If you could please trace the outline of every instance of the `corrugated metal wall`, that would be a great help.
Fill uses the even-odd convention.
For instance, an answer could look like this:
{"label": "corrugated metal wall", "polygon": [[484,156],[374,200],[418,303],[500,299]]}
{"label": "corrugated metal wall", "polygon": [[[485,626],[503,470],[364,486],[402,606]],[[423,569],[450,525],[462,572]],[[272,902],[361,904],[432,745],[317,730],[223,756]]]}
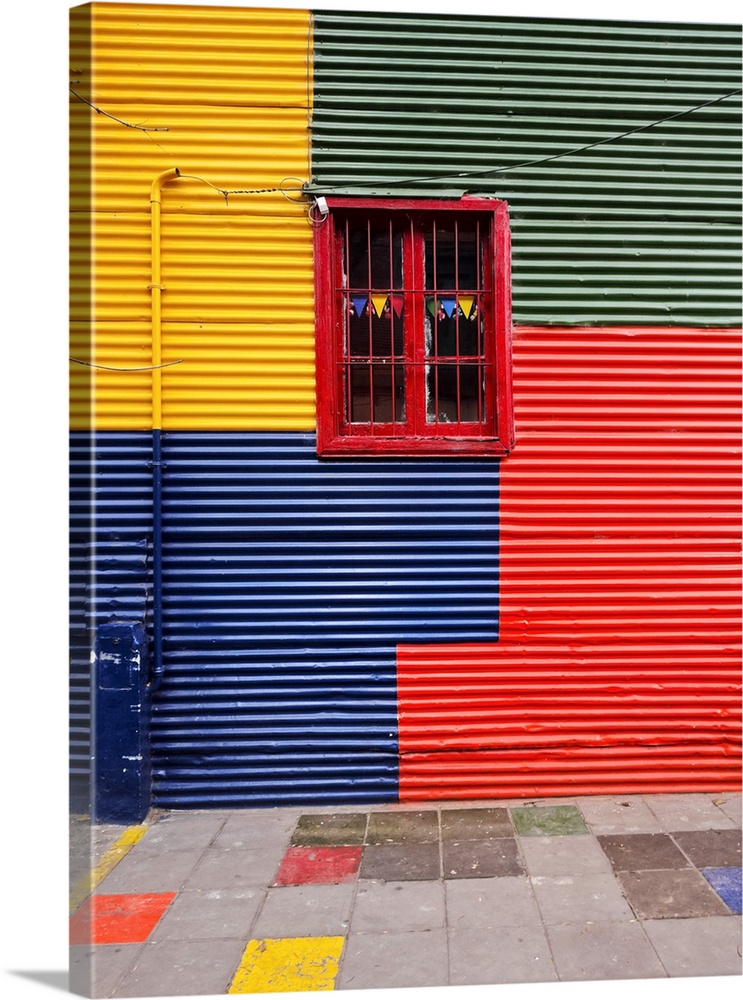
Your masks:
{"label": "corrugated metal wall", "polygon": [[[90,655],[97,625],[114,614],[145,621],[151,616],[151,567],[152,509],[145,510],[131,491],[151,489],[151,359],[151,265],[150,196],[152,181],[164,170],[177,166],[185,177],[164,187],[162,209],[163,307],[163,362],[181,361],[162,370],[164,428],[314,430],[314,335],[312,235],[303,204],[292,203],[276,188],[296,186],[308,177],[308,110],[311,97],[310,22],[308,11],[115,4],[89,4],[70,11],[71,268],[70,422],[73,429],[72,594],[71,767],[84,800],[89,779],[90,707]],[[260,192],[224,196],[213,188]],[[89,534],[99,524],[101,541]]]}
{"label": "corrugated metal wall", "polygon": [[148,581],[152,518],[151,463],[151,440],[149,434],[120,432],[94,435],[84,432],[72,432],[70,446],[70,649],[71,669],[70,692],[70,762],[71,796],[75,808],[85,809],[89,801],[91,773],[91,655],[97,626],[112,617],[143,622],[147,619]]}
{"label": "corrugated metal wall", "polygon": [[[163,316],[162,361],[183,363],[163,369],[163,428],[314,430],[314,337],[312,233],[305,216],[306,205],[290,202],[276,187],[295,187],[308,177],[309,19],[308,11],[115,4],[91,4],[71,11],[71,55],[73,90],[70,106],[71,149],[72,357],[112,368],[146,367],[150,362],[150,188],[159,172],[176,166],[185,177],[164,187],[162,206]],[[150,372],[97,370],[71,365],[71,424],[78,429],[145,429],[150,426]],[[222,195],[210,185],[225,190],[258,190],[266,193]],[[162,130],[146,134],[121,122]],[[98,115],[85,100],[104,111]]]}
{"label": "corrugated metal wall", "polygon": [[402,799],[732,789],[740,786],[740,329],[573,329],[517,328],[514,345],[517,447],[501,465],[501,636],[498,645],[400,647],[398,661]]}
{"label": "corrugated metal wall", "polygon": [[319,189],[345,193],[487,192],[509,201],[513,231],[513,318],[520,323],[621,324],[666,323],[702,325],[740,324],[740,95],[666,123],[572,155],[486,177],[457,178],[460,172],[481,172],[543,158],[619,135],[741,89],[740,28],[732,25],[635,23],[325,11],[315,14],[315,101],[312,132],[313,181]]}
{"label": "corrugated metal wall", "polygon": [[[731,781],[737,765],[735,586],[737,457],[736,369],[727,367],[738,338],[714,327],[737,320],[738,117],[731,100],[624,140],[471,187],[509,198],[514,225],[515,318],[540,325],[516,329],[517,449],[504,463],[319,463],[314,453],[314,365],[311,233],[303,209],[275,191],[224,198],[210,187],[262,190],[307,177],[311,31],[308,12],[96,4],[73,11],[73,88],[107,115],[72,97],[72,356],[115,368],[145,368],[150,362],[150,183],[173,165],[189,176],[165,187],[163,202],[163,360],[182,362],[164,370],[165,679],[153,710],[153,758],[157,803],[164,806],[395,799],[397,792],[398,707],[402,797],[558,793],[562,788],[640,787],[718,787]],[[597,140],[740,87],[736,29],[324,13],[316,17],[314,181],[349,191],[373,174],[490,168]],[[113,613],[147,619],[150,530],[150,373],[73,367],[73,735],[79,767],[85,772],[88,654],[95,625]],[[607,323],[708,325],[709,330],[606,330]],[[147,135],[106,115],[168,130]],[[498,543],[500,485],[506,514]],[[596,324],[594,329],[558,329],[560,323]],[[506,621],[498,643],[498,594]],[[450,192],[438,182],[413,190]]]}
{"label": "corrugated metal wall", "polygon": [[512,224],[516,448],[501,464],[501,635],[498,644],[399,646],[400,797],[404,800],[734,787],[740,782],[739,379],[740,331],[719,328],[740,322],[740,95],[576,154],[482,178],[479,173],[548,157],[624,133],[741,89],[740,28],[733,26],[596,22],[325,11],[315,15],[314,188],[341,193],[489,192],[509,201]]}
{"label": "corrugated metal wall", "polygon": [[262,804],[296,802],[396,801],[398,788],[396,642],[491,641],[497,638],[498,571],[498,465],[491,463],[369,461],[318,462],[314,434],[165,434],[164,679],[153,714],[153,778],[155,802],[164,807]]}

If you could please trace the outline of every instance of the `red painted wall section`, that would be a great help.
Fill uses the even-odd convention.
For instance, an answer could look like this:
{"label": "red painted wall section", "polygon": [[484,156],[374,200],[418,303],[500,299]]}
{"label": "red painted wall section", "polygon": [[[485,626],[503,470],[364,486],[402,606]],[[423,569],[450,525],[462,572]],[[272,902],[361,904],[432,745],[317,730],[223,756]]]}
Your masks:
{"label": "red painted wall section", "polygon": [[400,800],[717,790],[741,786],[740,622],[740,329],[519,327],[514,334],[516,448],[501,464],[501,638],[497,644],[398,647]]}

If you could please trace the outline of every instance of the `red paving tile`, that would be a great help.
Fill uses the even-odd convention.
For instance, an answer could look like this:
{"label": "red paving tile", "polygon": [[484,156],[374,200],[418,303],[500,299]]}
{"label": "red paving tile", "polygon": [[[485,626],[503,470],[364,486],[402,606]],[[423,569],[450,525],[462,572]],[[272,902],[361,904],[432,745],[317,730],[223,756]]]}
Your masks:
{"label": "red paving tile", "polygon": [[353,881],[358,872],[362,847],[290,847],[283,858],[273,885],[298,885],[314,883],[330,883],[334,884]]}
{"label": "red paving tile", "polygon": [[91,944],[117,944],[140,943],[145,941],[177,894],[173,893],[143,894],[100,895],[89,897],[70,919],[70,945]]}

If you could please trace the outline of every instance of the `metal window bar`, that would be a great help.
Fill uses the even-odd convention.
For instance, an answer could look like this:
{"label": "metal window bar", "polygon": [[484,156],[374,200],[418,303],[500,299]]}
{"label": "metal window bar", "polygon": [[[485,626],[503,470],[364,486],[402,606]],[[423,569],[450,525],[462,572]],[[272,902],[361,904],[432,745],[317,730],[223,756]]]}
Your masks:
{"label": "metal window bar", "polygon": [[483,393],[485,392],[485,369],[483,365],[482,320],[482,310],[480,306],[482,294],[482,280],[483,276],[482,257],[482,244],[480,240],[480,219],[475,219],[475,262],[477,285],[477,294],[475,300],[477,307],[476,317],[477,333],[477,422],[481,424],[485,418]]}
{"label": "metal window bar", "polygon": [[397,377],[395,331],[395,313],[393,296],[394,292],[394,263],[393,228],[391,217],[388,221],[389,247],[389,288],[388,311],[390,334],[390,358],[391,380],[391,412],[393,425],[398,424],[397,405]]}
{"label": "metal window bar", "polygon": [[432,223],[433,286],[433,319],[434,333],[432,345],[433,349],[433,358],[432,363],[434,378],[434,422],[438,430],[439,416],[439,378],[438,357],[439,353],[438,306],[438,282],[437,269],[438,257],[437,234],[437,222],[435,218]]}
{"label": "metal window bar", "polygon": [[367,244],[367,283],[366,292],[368,297],[367,302],[368,350],[367,368],[369,376],[369,420],[373,430],[375,422],[375,402],[373,356],[373,327],[372,316],[373,308],[370,301],[372,286],[372,255],[371,232],[371,219],[367,217],[366,222]]}
{"label": "metal window bar", "polygon": [[353,419],[353,409],[350,356],[351,352],[351,304],[352,300],[350,291],[351,273],[349,232],[349,223],[346,217],[344,224],[344,233],[343,248],[345,256],[344,276],[347,287],[345,294],[344,364],[344,380],[345,414],[346,423],[351,423]]}
{"label": "metal window bar", "polygon": [[456,406],[457,426],[461,425],[461,380],[460,357],[460,336],[459,313],[458,303],[459,301],[459,226],[458,221],[455,217],[454,224],[454,256],[455,278],[455,306],[454,310],[455,324],[456,390]]}

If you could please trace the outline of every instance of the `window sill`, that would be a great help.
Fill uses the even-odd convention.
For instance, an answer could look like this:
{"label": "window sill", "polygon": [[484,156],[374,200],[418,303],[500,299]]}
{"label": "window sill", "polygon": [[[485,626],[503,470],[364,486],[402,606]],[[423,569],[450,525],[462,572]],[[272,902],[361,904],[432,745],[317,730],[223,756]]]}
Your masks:
{"label": "window sill", "polygon": [[322,458],[363,456],[378,457],[430,457],[458,459],[483,457],[492,458],[506,457],[513,446],[512,442],[507,446],[498,438],[448,437],[442,436],[435,438],[417,437],[393,438],[364,436],[356,438],[349,436],[339,436],[324,442],[318,442],[318,455]]}

